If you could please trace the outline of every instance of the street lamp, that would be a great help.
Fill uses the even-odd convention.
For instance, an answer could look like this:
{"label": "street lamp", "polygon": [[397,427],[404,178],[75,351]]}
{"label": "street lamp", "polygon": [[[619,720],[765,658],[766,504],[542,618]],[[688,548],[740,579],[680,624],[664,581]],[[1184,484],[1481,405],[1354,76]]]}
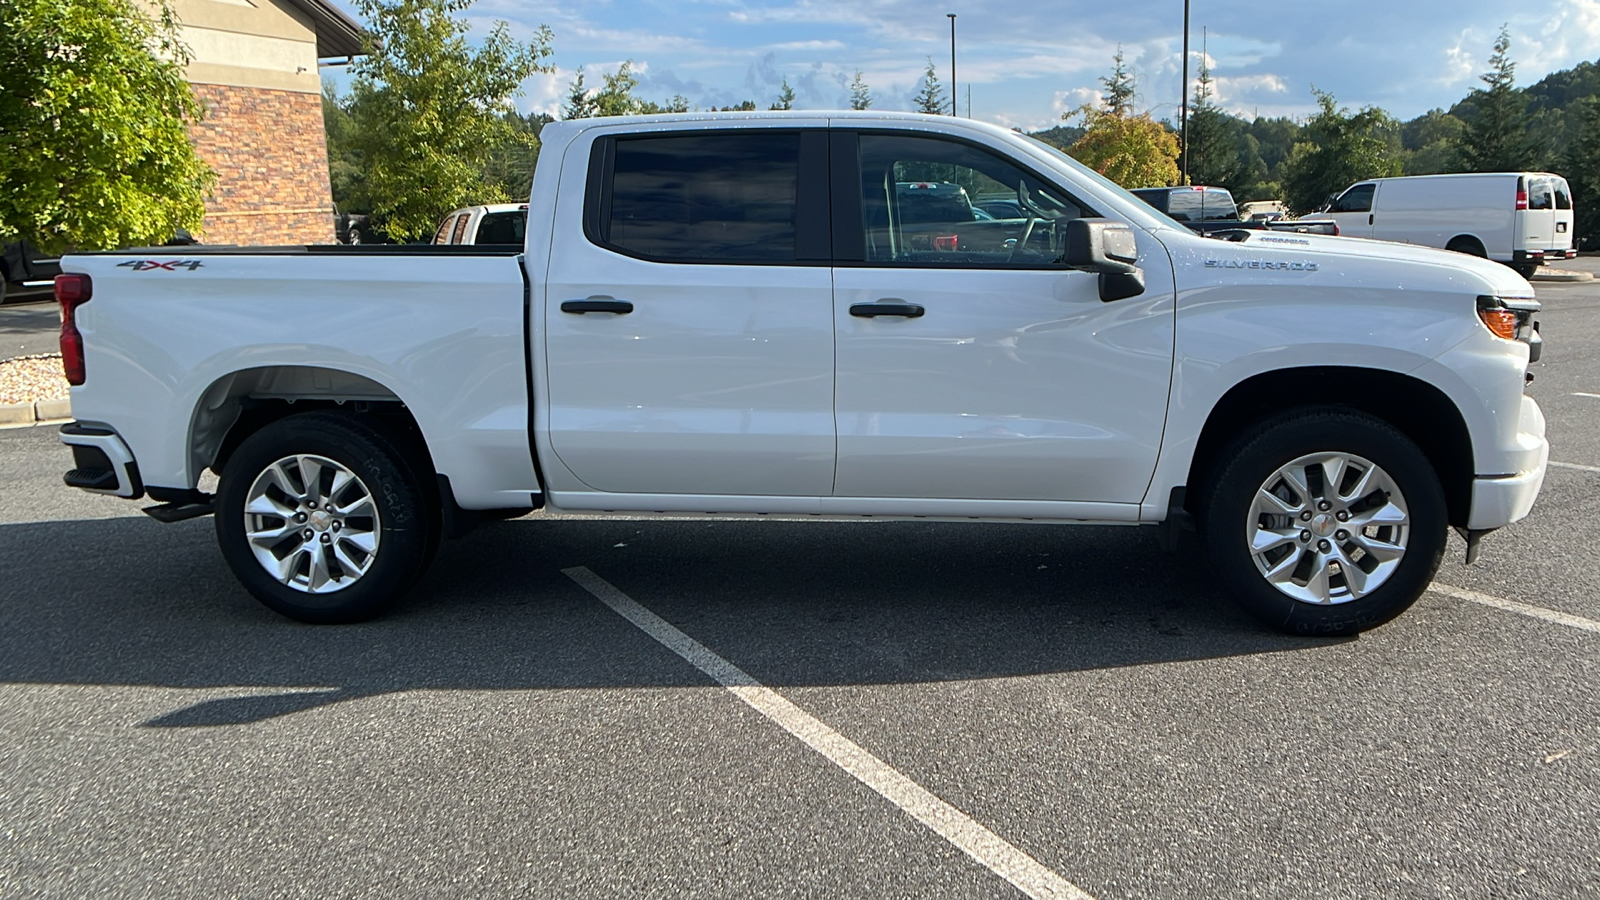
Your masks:
{"label": "street lamp", "polygon": [[1190,5],[1189,0],[1184,0],[1183,50],[1181,100],[1180,135],[1181,185],[1189,185],[1189,158],[1187,150],[1188,76],[1189,57]]}
{"label": "street lamp", "polygon": [[956,66],[956,23],[957,13],[946,13],[950,20],[951,32],[951,92],[952,116],[957,116]]}

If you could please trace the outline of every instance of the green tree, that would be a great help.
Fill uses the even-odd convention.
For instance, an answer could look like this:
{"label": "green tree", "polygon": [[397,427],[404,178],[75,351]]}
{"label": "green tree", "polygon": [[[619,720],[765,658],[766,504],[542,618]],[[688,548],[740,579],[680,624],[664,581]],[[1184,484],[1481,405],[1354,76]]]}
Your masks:
{"label": "green tree", "polygon": [[1114,57],[1114,66],[1111,76],[1099,79],[1106,89],[1103,99],[1105,107],[1114,114],[1121,116],[1132,116],[1136,98],[1136,82],[1134,76],[1127,70],[1121,45],[1119,44],[1117,52]]}
{"label": "green tree", "polygon": [[850,86],[850,108],[854,110],[865,110],[871,108],[872,102],[869,87],[863,79],[863,73],[858,69]]}
{"label": "green tree", "polygon": [[204,214],[204,197],[215,176],[196,154],[186,128],[204,115],[183,74],[189,53],[179,40],[177,24],[164,4],[154,17],[127,0],[5,0],[0,5],[0,242],[27,240],[48,254],[68,248],[99,249],[165,242],[179,228],[198,230]]}
{"label": "green tree", "polygon": [[613,73],[602,73],[602,88],[589,90],[584,84],[584,73],[581,66],[569,88],[568,99],[563,109],[563,119],[662,113],[680,113],[689,111],[689,103],[686,97],[677,94],[663,105],[637,97],[634,93],[640,82],[632,69],[632,60],[627,60]]}
{"label": "green tree", "polygon": [[473,0],[355,0],[376,40],[368,41],[367,54],[353,66],[352,97],[348,108],[355,127],[352,149],[360,153],[372,209],[390,236],[403,241],[431,235],[441,215],[456,207],[505,199],[502,189],[485,177],[485,165],[495,148],[519,142],[531,147],[533,138],[505,121],[522,82],[534,72],[550,70],[539,61],[550,54],[551,32],[543,27],[527,45],[511,38],[504,22],[497,22],[477,49],[468,43],[469,21],[457,15],[468,10]]}
{"label": "green tree", "polygon": [[322,103],[332,197],[341,212],[371,214],[371,202],[366,192],[365,173],[360,151],[355,148],[356,125],[347,108],[347,98],[340,98],[332,84],[323,87]]}
{"label": "green tree", "polygon": [[1173,185],[1179,177],[1178,165],[1179,147],[1176,135],[1148,115],[1124,116],[1086,106],[1063,117],[1084,116],[1088,130],[1067,150],[1071,155],[1125,188]]}
{"label": "green tree", "polygon": [[1574,245],[1582,249],[1590,249],[1600,242],[1600,98],[1591,96],[1575,101],[1572,111],[1577,123],[1577,131],[1562,162],[1572,190],[1575,219]]}
{"label": "green tree", "polygon": [[1474,89],[1469,99],[1472,113],[1458,143],[1457,167],[1462,171],[1474,172],[1523,170],[1533,167],[1535,151],[1528,138],[1527,98],[1514,87],[1515,64],[1509,58],[1510,39],[1506,28],[1502,27],[1489,62],[1490,70],[1479,77],[1487,88]]}
{"label": "green tree", "polygon": [[1237,120],[1212,102],[1213,91],[1210,70],[1206,62],[1202,61],[1188,119],[1188,171],[1193,184],[1220,186],[1232,190],[1242,187],[1246,174],[1240,151],[1242,129],[1236,129]]}
{"label": "green tree", "polygon": [[562,119],[568,119],[590,118],[596,115],[594,102],[590,98],[590,91],[586,86],[584,69],[580,66],[576,72],[574,79],[570,82],[567,100],[562,109]]}
{"label": "green tree", "polygon": [[1439,174],[1455,171],[1457,149],[1466,125],[1460,118],[1436,108],[1406,123],[1401,131],[1404,160],[1404,174],[1411,175]]}
{"label": "green tree", "polygon": [[935,67],[929,56],[927,67],[917,92],[913,98],[914,110],[925,114],[940,115],[946,114],[946,103],[944,99],[942,86],[937,76]]}
{"label": "green tree", "polygon": [[788,111],[793,109],[793,102],[796,97],[795,92],[784,77],[782,81],[782,86],[777,101],[768,108],[772,110]]}
{"label": "green tree", "polygon": [[1286,203],[1296,212],[1306,212],[1321,207],[1329,195],[1340,191],[1357,181],[1400,174],[1401,166],[1396,144],[1391,146],[1390,137],[1399,133],[1394,120],[1381,109],[1369,106],[1356,113],[1339,107],[1333,94],[1312,89],[1321,109],[1308,120],[1281,171]]}

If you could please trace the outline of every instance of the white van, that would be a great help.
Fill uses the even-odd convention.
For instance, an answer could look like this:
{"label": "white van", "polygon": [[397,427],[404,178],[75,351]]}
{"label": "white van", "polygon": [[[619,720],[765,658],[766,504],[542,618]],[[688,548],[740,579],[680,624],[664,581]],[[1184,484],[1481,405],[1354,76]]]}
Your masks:
{"label": "white van", "polygon": [[1526,172],[1438,175],[1374,179],[1353,184],[1332,203],[1328,214],[1339,223],[1341,234],[1422,245],[1454,250],[1507,263],[1525,276],[1549,260],[1574,257],[1572,193],[1565,179],[1554,174]]}

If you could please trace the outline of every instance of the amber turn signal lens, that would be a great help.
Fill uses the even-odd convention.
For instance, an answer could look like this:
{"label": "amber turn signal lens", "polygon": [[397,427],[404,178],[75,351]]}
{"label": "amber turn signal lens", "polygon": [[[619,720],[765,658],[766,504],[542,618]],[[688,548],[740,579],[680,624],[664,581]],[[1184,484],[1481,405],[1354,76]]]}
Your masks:
{"label": "amber turn signal lens", "polygon": [[1518,326],[1517,316],[1514,311],[1506,309],[1478,309],[1480,317],[1489,330],[1499,337],[1509,340],[1515,340]]}

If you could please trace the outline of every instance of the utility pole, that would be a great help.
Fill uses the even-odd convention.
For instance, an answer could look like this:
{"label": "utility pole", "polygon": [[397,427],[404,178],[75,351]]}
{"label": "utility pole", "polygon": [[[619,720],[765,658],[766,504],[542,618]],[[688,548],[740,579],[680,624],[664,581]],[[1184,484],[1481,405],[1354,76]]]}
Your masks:
{"label": "utility pole", "polygon": [[1189,158],[1187,144],[1188,94],[1189,39],[1190,7],[1189,0],[1184,0],[1183,45],[1182,77],[1183,81],[1181,91],[1182,99],[1180,125],[1181,184],[1189,185]]}
{"label": "utility pole", "polygon": [[951,90],[952,116],[958,116],[958,96],[956,88],[956,23],[957,13],[946,13],[950,20],[951,32]]}

